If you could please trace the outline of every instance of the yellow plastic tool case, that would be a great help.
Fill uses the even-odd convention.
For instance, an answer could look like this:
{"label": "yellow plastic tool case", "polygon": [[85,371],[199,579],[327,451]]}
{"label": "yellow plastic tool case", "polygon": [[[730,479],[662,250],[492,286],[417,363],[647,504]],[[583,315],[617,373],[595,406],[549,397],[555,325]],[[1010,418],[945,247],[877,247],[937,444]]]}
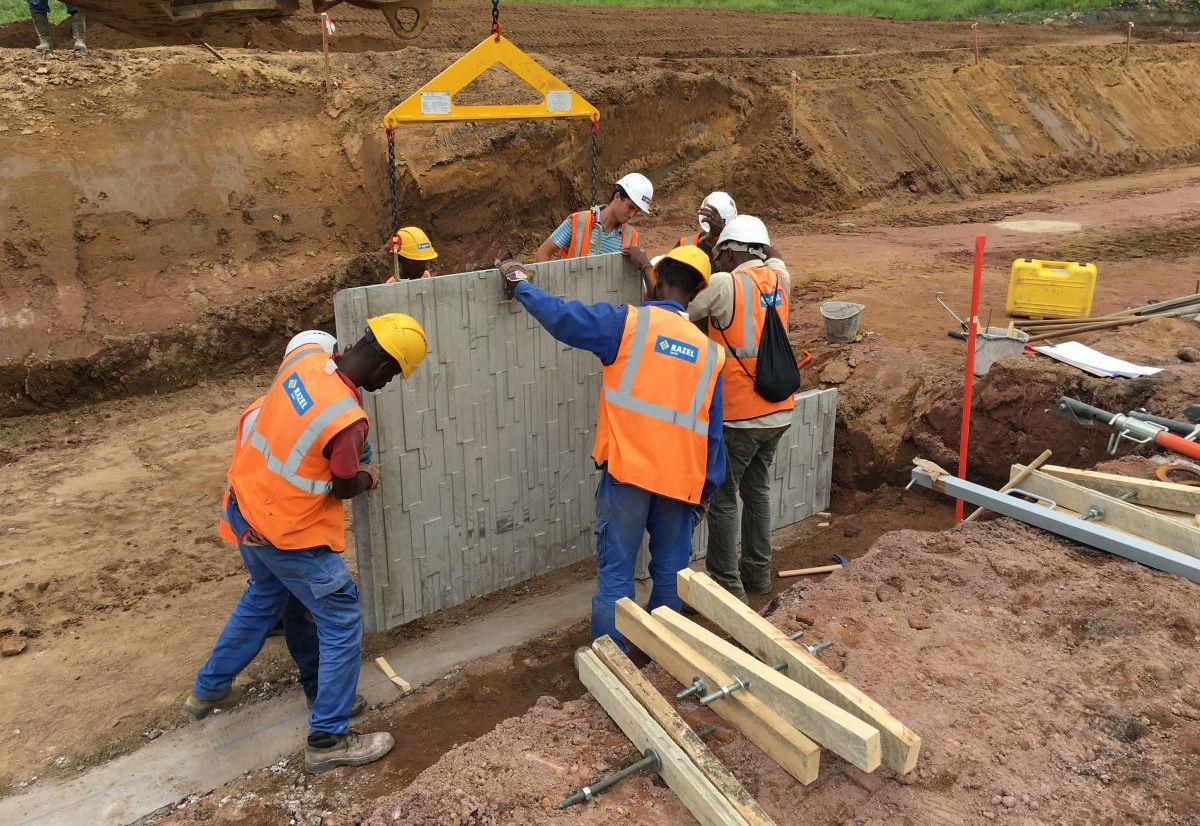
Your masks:
{"label": "yellow plastic tool case", "polygon": [[1021,316],[1035,319],[1056,318],[1086,318],[1090,316],[1097,273],[1095,264],[1031,259],[1021,258],[1012,263],[1005,312],[1010,316]]}

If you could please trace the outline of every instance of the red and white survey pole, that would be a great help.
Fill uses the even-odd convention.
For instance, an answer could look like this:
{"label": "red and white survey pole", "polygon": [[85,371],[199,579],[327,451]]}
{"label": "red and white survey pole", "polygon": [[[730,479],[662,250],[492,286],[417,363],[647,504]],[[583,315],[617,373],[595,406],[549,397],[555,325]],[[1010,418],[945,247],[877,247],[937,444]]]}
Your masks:
{"label": "red and white survey pole", "polygon": [[[986,237],[980,234],[976,239],[970,310],[968,321],[966,363],[963,400],[960,429],[960,440],[958,470],[957,477],[965,481],[967,472],[970,424],[973,393],[973,381],[977,334],[979,326],[979,311],[983,260],[986,243]],[[961,523],[964,516],[964,503],[962,499],[957,499],[955,509],[955,525]]]}

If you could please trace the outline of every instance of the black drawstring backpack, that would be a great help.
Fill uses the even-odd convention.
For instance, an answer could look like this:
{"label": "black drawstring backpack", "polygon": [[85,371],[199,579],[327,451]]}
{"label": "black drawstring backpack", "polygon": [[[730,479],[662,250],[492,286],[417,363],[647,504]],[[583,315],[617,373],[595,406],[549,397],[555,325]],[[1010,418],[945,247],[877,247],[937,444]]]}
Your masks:
{"label": "black drawstring backpack", "polygon": [[[768,294],[760,291],[760,300],[765,304],[765,316],[759,339],[756,371],[753,375],[755,392],[766,401],[774,403],[782,401],[793,395],[801,387],[801,375],[786,331],[778,314],[775,301],[768,299]],[[735,354],[739,364],[749,377],[751,373]],[[775,295],[782,287],[777,277]],[[721,330],[723,340],[726,334]],[[726,348],[731,351],[726,340]]]}

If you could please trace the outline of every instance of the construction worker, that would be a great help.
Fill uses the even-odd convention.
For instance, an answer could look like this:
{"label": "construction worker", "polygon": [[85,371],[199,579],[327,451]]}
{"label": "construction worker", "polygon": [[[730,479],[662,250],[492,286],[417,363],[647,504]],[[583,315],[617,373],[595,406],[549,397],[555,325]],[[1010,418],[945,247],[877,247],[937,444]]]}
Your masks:
{"label": "construction worker", "polygon": [[[686,306],[707,282],[711,267],[709,255],[694,246],[674,248],[657,264],[652,298],[638,306],[568,302],[534,287],[524,266],[511,259],[496,262],[505,280],[505,289],[559,342],[594,353],[601,361],[602,388],[592,457],[600,470],[596,529],[598,581],[592,602],[591,632],[594,639],[608,634],[623,649],[628,648],[615,626],[615,603],[624,597],[633,597],[635,564],[644,534],[649,533],[651,592],[648,609],[664,605],[680,611],[675,575],[689,563],[694,528],[725,473],[722,433],[721,347],[704,336],[686,317]],[[649,263],[636,247],[629,254],[639,266]]]}
{"label": "construction worker", "polygon": [[676,246],[694,245],[711,252],[712,244],[716,239],[725,224],[737,216],[736,204],[731,196],[723,191],[714,191],[704,198],[698,212],[699,231],[690,236],[681,236]]}
{"label": "construction worker", "polygon": [[418,227],[410,226],[397,230],[389,240],[389,250],[392,254],[395,267],[393,275],[386,283],[393,283],[399,280],[413,280],[433,277],[429,262],[435,260],[438,256],[426,233]]}
{"label": "construction worker", "polygon": [[602,208],[598,206],[574,213],[564,220],[541,245],[535,254],[535,260],[539,262],[549,261],[556,251],[564,259],[619,252],[623,249],[636,246],[638,242],[638,233],[631,223],[643,213],[649,214],[654,192],[653,184],[645,176],[638,173],[629,173],[616,182],[609,203]]}
{"label": "construction worker", "polygon": [[[692,321],[707,321],[708,338],[722,346],[727,356],[724,367],[724,438],[729,472],[714,498],[707,516],[709,531],[706,567],[712,577],[734,595],[746,602],[748,593],[765,594],[771,590],[771,468],[778,443],[790,427],[794,403],[791,398],[775,403],[766,401],[754,391],[758,344],[767,305],[773,303],[786,330],[790,295],[790,276],[761,219],[741,214],[728,222],[721,231],[714,254],[716,272],[687,310]],[[743,505],[740,529],[741,557],[738,561],[738,493]]]}
{"label": "construction worker", "polygon": [[[33,26],[38,38],[38,44],[34,49],[38,52],[46,52],[52,50],[51,25],[49,20],[50,6],[50,0],[28,0],[28,6]],[[67,13],[70,17],[72,33],[74,41],[74,50],[81,51],[86,49],[85,37],[86,33],[86,15],[68,3],[63,3]]]}
{"label": "construction worker", "polygon": [[289,593],[295,596],[314,617],[319,641],[318,693],[311,714],[305,753],[305,769],[316,774],[342,765],[363,765],[384,756],[395,744],[390,733],[356,734],[348,725],[359,675],[362,621],[357,589],[340,554],[345,545],[343,501],[378,486],[378,470],[359,461],[369,426],[359,390],[379,391],[397,375],[407,380],[427,354],[427,339],[421,325],[409,315],[394,313],[368,319],[366,333],[341,355],[331,358],[318,343],[304,344],[285,357],[261,404],[240,425],[241,440],[228,473],[229,495],[226,517],[250,576],[246,588],[198,675],[184,709],[196,719],[237,704],[241,691],[231,683],[260,650],[268,634],[286,608]]}
{"label": "construction worker", "polygon": [[[314,705],[318,693],[319,645],[316,625],[311,615],[301,602],[289,592],[286,607],[278,624],[268,632],[268,636],[282,635],[289,652],[297,666],[299,679],[309,707]],[[335,336],[320,330],[308,330],[294,335],[285,348],[285,358],[301,346],[315,344],[332,357],[337,354],[337,342]],[[226,517],[229,498],[229,489],[227,484],[220,509],[217,535],[232,545],[237,545],[237,540]],[[248,417],[262,406],[265,396],[260,396],[246,408],[239,419],[234,446],[234,453],[244,448],[244,427]],[[350,717],[358,716],[366,707],[365,696],[355,693]],[[368,465],[371,460],[371,446],[365,440],[359,464]],[[187,709],[189,713],[198,712],[200,720],[209,712],[199,707]]]}

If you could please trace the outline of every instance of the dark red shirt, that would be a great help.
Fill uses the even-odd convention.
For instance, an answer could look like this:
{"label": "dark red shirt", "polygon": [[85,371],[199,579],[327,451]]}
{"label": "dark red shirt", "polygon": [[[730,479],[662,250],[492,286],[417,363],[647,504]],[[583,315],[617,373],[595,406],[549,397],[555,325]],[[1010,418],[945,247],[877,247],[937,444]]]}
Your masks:
{"label": "dark red shirt", "polygon": [[[348,426],[334,436],[325,447],[323,454],[330,462],[332,475],[342,479],[351,479],[356,475],[360,466],[360,457],[369,432],[369,423],[365,418]],[[362,399],[360,391],[350,379],[339,370],[337,374],[352,391],[360,406]]]}

